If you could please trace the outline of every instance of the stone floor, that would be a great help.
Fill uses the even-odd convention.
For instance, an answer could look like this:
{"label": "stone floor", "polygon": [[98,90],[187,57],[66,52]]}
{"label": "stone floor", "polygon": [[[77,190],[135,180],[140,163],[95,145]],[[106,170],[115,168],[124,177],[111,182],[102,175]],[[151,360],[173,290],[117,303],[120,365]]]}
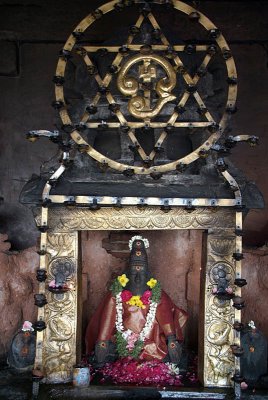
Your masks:
{"label": "stone floor", "polygon": [[[71,384],[59,385],[51,385],[41,384],[39,388],[38,400],[54,400],[75,399],[82,400],[86,399],[97,400],[119,400],[123,399],[132,400],[146,400],[169,399],[178,399],[182,400],[191,399],[214,400],[234,400],[235,396],[232,389],[185,388],[172,389],[168,388],[142,387],[133,387],[92,385],[88,388],[74,388]],[[0,400],[32,400],[32,387],[31,372],[18,373],[18,372],[7,367],[0,369]],[[244,391],[242,395],[241,399],[250,400],[268,400],[268,391]]]}

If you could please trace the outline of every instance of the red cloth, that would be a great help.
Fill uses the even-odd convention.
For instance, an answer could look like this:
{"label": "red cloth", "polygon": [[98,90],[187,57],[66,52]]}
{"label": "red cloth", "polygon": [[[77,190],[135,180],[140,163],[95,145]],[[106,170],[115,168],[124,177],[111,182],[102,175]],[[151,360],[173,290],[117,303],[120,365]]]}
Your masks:
{"label": "red cloth", "polygon": [[[151,360],[156,359],[163,360],[167,354],[166,336],[174,334],[179,341],[183,341],[182,329],[186,322],[187,318],[187,313],[183,310],[177,307],[166,293],[162,290],[160,302],[157,307],[156,315],[154,323],[150,333],[149,337],[145,339],[143,349],[138,359],[145,360]],[[89,355],[94,348],[95,343],[99,341],[110,340],[115,341],[114,335],[116,331],[115,323],[116,319],[116,304],[115,299],[110,291],[105,297],[99,306],[88,325],[86,333],[86,350]],[[144,309],[128,305],[123,302],[123,323],[125,329],[130,329],[134,332],[139,334],[145,325],[146,317],[149,308],[149,304]]]}

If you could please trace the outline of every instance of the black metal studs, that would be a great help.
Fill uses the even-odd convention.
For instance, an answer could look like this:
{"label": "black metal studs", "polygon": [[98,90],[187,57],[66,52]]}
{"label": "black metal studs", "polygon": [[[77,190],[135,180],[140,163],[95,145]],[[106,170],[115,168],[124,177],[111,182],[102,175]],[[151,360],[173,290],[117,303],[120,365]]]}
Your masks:
{"label": "black metal studs", "polygon": [[233,254],[233,258],[237,261],[240,261],[244,258],[243,253],[238,252],[234,252]]}
{"label": "black metal studs", "polygon": [[36,272],[36,278],[38,282],[44,282],[47,278],[47,271],[44,269],[38,269]]}
{"label": "black metal studs", "polygon": [[236,278],[234,282],[235,285],[241,288],[242,287],[246,285],[247,285],[247,283],[246,279],[242,278]]}
{"label": "black metal studs", "polygon": [[166,198],[160,208],[161,210],[165,212],[169,212],[171,210],[171,206],[169,204],[169,200],[167,199]]}
{"label": "black metal studs", "polygon": [[210,39],[214,39],[214,40],[218,38],[221,34],[220,30],[216,28],[209,30],[209,37]]}
{"label": "black metal studs", "polygon": [[131,128],[127,125],[121,125],[120,127],[120,131],[123,133],[128,133],[128,132],[130,129]]}
{"label": "black metal studs", "polygon": [[230,114],[235,114],[237,111],[237,107],[231,104],[228,104],[226,108],[226,113],[232,115]]}
{"label": "black metal studs", "polygon": [[46,330],[46,325],[44,321],[40,320],[36,321],[33,325],[33,327],[36,331],[40,331],[39,332],[44,330],[45,328]]}
{"label": "black metal studs", "polygon": [[217,47],[214,45],[209,45],[207,48],[207,54],[211,55],[211,56],[215,55],[217,51]]}
{"label": "black metal studs", "polygon": [[45,295],[43,294],[35,294],[34,297],[35,301],[34,304],[39,307],[41,308],[42,307],[47,304],[47,300]]}
{"label": "black metal studs", "polygon": [[70,51],[63,48],[64,49],[61,49],[59,53],[59,57],[66,61],[68,61],[72,56]]}
{"label": "black metal studs", "polygon": [[111,65],[110,65],[108,69],[109,69],[109,72],[113,74],[117,73],[118,69],[118,66],[117,66],[113,64]]}
{"label": "black metal studs", "polygon": [[123,175],[125,175],[127,177],[131,177],[133,176],[135,172],[134,173],[134,169],[130,168],[128,168],[123,171]]}
{"label": "black metal studs", "polygon": [[42,202],[42,207],[46,208],[50,206],[52,202],[51,199],[47,198],[45,198]]}
{"label": "black metal studs", "polygon": [[63,108],[64,106],[64,105],[63,101],[59,100],[60,101],[54,101],[51,103],[52,107],[56,110],[59,110]]}
{"label": "black metal studs", "polygon": [[208,128],[208,130],[212,133],[214,133],[218,131],[220,127],[217,123],[212,123]]}
{"label": "black metal studs", "polygon": [[228,169],[228,165],[225,162],[223,158],[220,158],[216,160],[216,165],[219,171],[222,172],[226,171]]}
{"label": "black metal studs", "polygon": [[223,58],[226,60],[230,59],[232,56],[230,49],[226,48],[222,48],[221,50]]}
{"label": "black metal studs", "polygon": [[193,22],[198,22],[200,18],[200,14],[196,11],[194,11],[190,13],[189,16],[189,20]]}
{"label": "black metal studs", "polygon": [[120,110],[120,104],[114,103],[109,104],[109,107],[108,107],[111,112],[115,113]]}
{"label": "black metal studs", "polygon": [[93,16],[96,20],[101,18],[103,15],[103,14],[102,10],[98,9],[96,9],[92,14]]}
{"label": "black metal studs", "polygon": [[78,41],[84,36],[84,32],[80,30],[75,30],[77,31],[73,31],[72,34],[74,38]]}
{"label": "black metal studs", "polygon": [[227,78],[227,83],[232,86],[233,86],[237,85],[237,77],[235,76],[231,76]]}
{"label": "black metal studs", "polygon": [[136,35],[140,33],[140,28],[135,25],[134,25],[130,27],[129,32],[131,35]]}
{"label": "black metal studs", "polygon": [[241,296],[236,296],[232,298],[233,302],[233,307],[237,309],[237,310],[241,310],[245,307],[245,303]]}
{"label": "black metal studs", "polygon": [[89,149],[89,145],[85,144],[79,144],[78,147],[79,152],[83,153],[87,153]]}
{"label": "black metal studs", "polygon": [[92,211],[96,211],[100,209],[100,204],[99,206],[97,198],[95,198],[91,201],[93,202],[89,204],[89,209]]}
{"label": "black metal studs", "polygon": [[65,81],[64,77],[60,75],[55,75],[57,76],[54,76],[52,81],[54,82],[56,86],[62,86],[65,82]]}
{"label": "black metal studs", "polygon": [[158,180],[164,175],[162,173],[158,172],[154,172],[150,173],[150,175],[154,180]]}
{"label": "black metal studs", "polygon": [[97,113],[98,110],[96,106],[92,104],[90,104],[90,105],[86,107],[86,111],[87,113],[92,115]]}
{"label": "black metal studs", "polygon": [[46,233],[49,229],[50,228],[46,225],[40,225],[42,226],[38,226],[38,230],[42,233]]}
{"label": "black metal studs", "polygon": [[184,48],[184,52],[189,55],[194,54],[196,51],[196,45],[192,44],[187,44]]}
{"label": "black metal studs", "polygon": [[187,166],[186,164],[179,162],[176,166],[176,170],[181,173],[182,173],[186,170]]}

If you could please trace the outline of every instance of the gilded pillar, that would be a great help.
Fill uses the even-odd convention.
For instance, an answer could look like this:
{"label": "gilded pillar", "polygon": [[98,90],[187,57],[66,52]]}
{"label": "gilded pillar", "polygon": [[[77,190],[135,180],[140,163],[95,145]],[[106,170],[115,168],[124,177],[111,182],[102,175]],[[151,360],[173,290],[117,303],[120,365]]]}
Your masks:
{"label": "gilded pillar", "polygon": [[[78,312],[78,273],[78,231],[65,233],[58,232],[47,234],[47,251],[48,255],[46,295],[48,303],[45,307],[45,311],[44,315],[47,327],[44,332],[43,343],[43,351],[42,355],[43,361],[43,369],[47,382],[66,382],[71,380],[73,367],[76,363],[76,351]],[[48,290],[48,283],[55,279],[55,274],[59,272],[59,269],[65,270],[66,282],[71,289],[63,293],[53,293]]]}
{"label": "gilded pillar", "polygon": [[[204,307],[200,323],[200,327],[203,332],[201,336],[201,352],[203,356],[200,357],[202,365],[202,377],[200,377],[203,382],[204,386],[211,386],[224,387],[232,385],[231,377],[234,375],[235,360],[230,348],[234,340],[234,335],[233,324],[235,317],[235,310],[230,299],[228,299],[228,293],[233,293],[235,290],[234,284],[235,276],[235,263],[233,257],[236,241],[234,234],[234,230],[226,230],[212,231],[207,233],[206,250],[206,271],[203,282]],[[216,294],[220,287],[220,293],[224,292],[221,296]]]}

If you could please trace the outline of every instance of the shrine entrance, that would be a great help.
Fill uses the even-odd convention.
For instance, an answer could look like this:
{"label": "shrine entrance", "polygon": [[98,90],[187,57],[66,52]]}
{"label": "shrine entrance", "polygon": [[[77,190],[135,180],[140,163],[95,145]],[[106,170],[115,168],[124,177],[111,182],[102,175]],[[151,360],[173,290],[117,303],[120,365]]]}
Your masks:
{"label": "shrine entrance", "polygon": [[[37,332],[37,347],[35,369],[43,372],[46,382],[66,382],[71,380],[73,367],[81,358],[82,320],[83,287],[82,270],[79,235],[79,231],[125,231],[132,230],[150,234],[154,231],[170,231],[194,229],[204,231],[205,241],[202,262],[200,266],[203,270],[199,314],[198,350],[199,354],[199,378],[204,386],[212,386],[223,387],[231,385],[231,379],[239,367],[234,356],[230,350],[230,345],[239,341],[239,334],[232,324],[240,322],[240,311],[233,307],[230,300],[217,297],[214,289],[220,287],[223,277],[228,282],[228,286],[239,296],[240,290],[235,280],[240,277],[240,270],[233,258],[237,245],[234,233],[236,213],[229,209],[201,208],[189,212],[181,208],[173,208],[167,213],[153,207],[142,209],[135,207],[126,207],[118,211],[111,207],[93,211],[76,208],[45,209],[50,230],[41,234],[41,270],[46,265],[47,279],[40,283],[40,291],[46,294],[48,303],[45,308],[39,308],[38,320],[45,323],[46,328]],[[66,279],[68,290],[61,292],[49,291],[49,283],[55,279],[55,274],[68,264]]]}

